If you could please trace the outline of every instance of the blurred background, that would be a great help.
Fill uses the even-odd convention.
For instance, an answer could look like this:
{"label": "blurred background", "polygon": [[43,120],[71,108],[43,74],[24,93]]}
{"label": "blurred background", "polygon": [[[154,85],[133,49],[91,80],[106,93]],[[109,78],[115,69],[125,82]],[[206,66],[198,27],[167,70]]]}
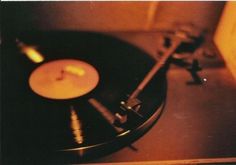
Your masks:
{"label": "blurred background", "polygon": [[164,31],[172,31],[177,27],[181,25],[192,24],[206,32],[205,42],[197,55],[203,70],[200,74],[201,77],[206,79],[207,83],[201,86],[187,86],[184,81],[190,80],[190,76],[186,71],[175,69],[170,70],[168,78],[169,86],[166,111],[152,130],[146,135],[134,144],[138,151],[132,151],[128,148],[96,161],[103,162],[166,160],[204,158],[235,157],[236,153],[236,143],[235,139],[236,135],[235,123],[236,105],[235,101],[236,87],[235,79],[236,77],[236,2],[187,1],[183,2],[160,2],[156,1],[138,2],[100,2],[89,1],[85,2],[7,2],[1,3],[1,34],[26,31],[92,31],[105,33],[126,41],[138,47],[154,57],[156,56],[159,45],[160,33]]}
{"label": "blurred background", "polygon": [[169,28],[173,26],[173,24],[188,23],[192,23],[196,25],[209,30],[210,31],[214,31],[224,6],[225,2],[159,2],[155,1],[145,2],[99,2],[90,1],[86,2],[33,2],[7,3],[3,4],[3,18],[7,19],[8,24],[4,26],[20,30],[29,30],[33,29],[48,30],[75,30],[98,31],[143,31],[163,29]]}

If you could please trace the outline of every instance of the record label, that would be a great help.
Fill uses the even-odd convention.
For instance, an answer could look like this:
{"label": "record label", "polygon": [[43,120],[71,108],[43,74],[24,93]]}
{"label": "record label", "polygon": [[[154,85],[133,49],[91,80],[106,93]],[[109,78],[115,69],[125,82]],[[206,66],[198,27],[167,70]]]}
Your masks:
{"label": "record label", "polygon": [[91,65],[85,62],[79,60],[67,59],[60,60],[55,60],[44,64],[35,69],[30,76],[29,80],[29,84],[32,90],[39,95],[47,98],[54,99],[69,99],[78,97],[87,94],[97,86],[99,79],[99,75],[96,69]]}

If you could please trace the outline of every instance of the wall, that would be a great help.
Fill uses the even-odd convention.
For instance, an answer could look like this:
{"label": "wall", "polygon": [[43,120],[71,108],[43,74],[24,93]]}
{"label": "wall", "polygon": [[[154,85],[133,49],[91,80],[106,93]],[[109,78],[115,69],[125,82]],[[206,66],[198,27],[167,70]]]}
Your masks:
{"label": "wall", "polygon": [[199,27],[204,28],[210,31],[210,32],[214,31],[221,13],[222,9],[224,5],[224,2],[209,2],[205,1],[195,2],[192,1],[188,2],[161,2],[158,7],[158,11],[155,18],[154,25],[152,25],[156,28],[167,28],[171,27],[177,23],[192,23]]}
{"label": "wall", "polygon": [[86,2],[27,2],[7,3],[5,2],[1,4],[2,11],[3,25],[4,28],[22,30],[36,29],[43,30],[81,30],[104,31],[138,31],[171,28],[172,24],[177,22],[184,23],[194,23],[209,30],[213,31],[220,15],[224,2],[145,2],[98,2],[88,1]]}
{"label": "wall", "polygon": [[81,30],[104,31],[126,31],[139,30],[144,29],[148,20],[148,12],[153,5],[156,12],[155,7],[158,3],[156,2],[94,2],[90,1],[88,2],[45,2],[17,3],[8,3],[3,7],[4,11],[3,13],[5,18],[8,20],[8,24],[13,28],[22,29],[35,29],[52,30],[56,29],[63,30]]}

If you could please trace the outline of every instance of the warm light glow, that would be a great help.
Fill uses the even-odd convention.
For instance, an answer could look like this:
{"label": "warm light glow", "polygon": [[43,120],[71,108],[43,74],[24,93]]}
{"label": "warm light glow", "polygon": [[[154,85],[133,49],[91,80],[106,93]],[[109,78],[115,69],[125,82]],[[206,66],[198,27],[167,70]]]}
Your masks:
{"label": "warm light glow", "polygon": [[85,72],[81,67],[77,67],[72,65],[67,65],[69,66],[66,66],[64,70],[69,73],[79,76],[83,76],[85,73]]}
{"label": "warm light glow", "polygon": [[84,140],[82,134],[82,126],[77,114],[76,115],[76,111],[72,108],[71,109],[71,128],[75,137],[74,136],[75,141],[79,144],[83,143]]}
{"label": "warm light glow", "polygon": [[29,80],[29,84],[32,90],[36,93],[44,97],[54,99],[69,99],[78,97],[87,94],[97,86],[99,79],[98,73],[95,68],[91,65],[85,62],[79,60],[65,59],[57,60],[46,63],[40,66],[33,71],[30,76]]}
{"label": "warm light glow", "polygon": [[31,47],[24,47],[22,50],[23,54],[24,52],[30,60],[36,63],[41,63],[44,59],[42,55],[37,51],[35,49]]}
{"label": "warm light glow", "polygon": [[27,45],[17,40],[19,48],[20,48],[22,53],[26,55],[32,62],[36,63],[40,63],[44,61],[44,58],[42,54],[39,54],[41,53],[37,51],[34,47],[30,46]]}
{"label": "warm light glow", "polygon": [[227,4],[226,4],[221,18],[214,37],[214,40],[227,65],[229,69],[233,74],[236,80],[236,2],[227,2]]}

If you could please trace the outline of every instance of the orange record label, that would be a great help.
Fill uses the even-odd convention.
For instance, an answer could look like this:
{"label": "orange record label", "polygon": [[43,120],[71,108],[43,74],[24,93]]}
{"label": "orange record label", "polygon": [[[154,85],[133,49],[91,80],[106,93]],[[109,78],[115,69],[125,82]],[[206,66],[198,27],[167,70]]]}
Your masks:
{"label": "orange record label", "polygon": [[97,85],[99,81],[99,75],[96,69],[91,65],[85,62],[79,60],[69,59],[63,59],[61,60],[57,60],[45,63],[40,66],[33,71],[30,76],[29,80],[29,84],[32,90],[40,96],[52,99],[69,99],[74,98],[85,95],[94,89]]}

